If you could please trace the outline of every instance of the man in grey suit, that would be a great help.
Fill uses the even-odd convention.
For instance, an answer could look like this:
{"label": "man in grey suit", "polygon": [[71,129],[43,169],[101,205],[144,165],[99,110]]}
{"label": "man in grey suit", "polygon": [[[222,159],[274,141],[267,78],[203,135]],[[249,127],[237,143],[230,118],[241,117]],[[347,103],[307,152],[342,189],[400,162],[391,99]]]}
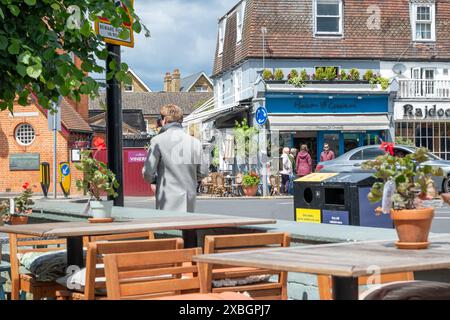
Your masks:
{"label": "man in grey suit", "polygon": [[172,105],[168,105],[161,108],[160,112],[162,129],[158,135],[152,139],[143,171],[144,179],[150,184],[154,183],[156,178],[156,209],[180,212],[194,212],[197,192],[197,182],[207,175],[208,169],[201,142],[188,134],[182,129],[183,116],[183,112],[178,106]]}

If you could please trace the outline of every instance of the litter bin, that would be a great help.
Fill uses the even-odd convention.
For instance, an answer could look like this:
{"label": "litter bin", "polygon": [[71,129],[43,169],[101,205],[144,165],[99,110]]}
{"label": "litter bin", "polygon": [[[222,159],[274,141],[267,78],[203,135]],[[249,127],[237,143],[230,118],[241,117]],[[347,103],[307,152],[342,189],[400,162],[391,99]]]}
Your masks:
{"label": "litter bin", "polygon": [[389,215],[376,216],[375,210],[381,203],[372,204],[368,199],[368,195],[372,187],[376,180],[371,173],[343,173],[330,178],[323,181],[323,198],[322,223],[328,224],[347,225],[384,228],[394,228],[394,224]]}
{"label": "litter bin", "polygon": [[295,221],[306,223],[316,223],[320,224],[322,221],[322,210],[324,205],[323,182],[328,179],[337,175],[336,173],[315,173],[298,179],[294,181],[294,206],[295,210],[294,214]]}

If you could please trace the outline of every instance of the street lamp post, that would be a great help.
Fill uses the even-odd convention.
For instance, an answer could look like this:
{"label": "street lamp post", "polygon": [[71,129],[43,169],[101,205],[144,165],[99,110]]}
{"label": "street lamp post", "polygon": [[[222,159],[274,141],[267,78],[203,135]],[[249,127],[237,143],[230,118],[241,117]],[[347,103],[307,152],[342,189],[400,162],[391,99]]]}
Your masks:
{"label": "street lamp post", "polygon": [[[124,207],[123,166],[123,135],[122,124],[123,120],[122,111],[122,98],[120,82],[113,76],[111,80],[107,80],[107,88],[106,92],[107,100],[107,138],[108,160],[108,167],[116,176],[119,186],[117,191],[118,197],[109,200],[114,200],[114,206]],[[113,60],[116,62],[116,66],[120,66],[121,62],[121,48],[119,45],[107,44],[107,48],[110,53],[106,65],[107,73],[111,72],[110,64]]]}

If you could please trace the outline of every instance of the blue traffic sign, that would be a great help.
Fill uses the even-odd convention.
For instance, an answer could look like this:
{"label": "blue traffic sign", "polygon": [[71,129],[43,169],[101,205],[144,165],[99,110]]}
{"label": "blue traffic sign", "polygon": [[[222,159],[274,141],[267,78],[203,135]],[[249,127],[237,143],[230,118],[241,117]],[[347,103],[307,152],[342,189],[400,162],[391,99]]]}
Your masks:
{"label": "blue traffic sign", "polygon": [[68,176],[70,173],[70,168],[68,164],[64,164],[61,168],[61,172],[63,176]]}
{"label": "blue traffic sign", "polygon": [[256,122],[261,126],[265,125],[268,119],[268,113],[266,108],[262,106],[260,106],[256,111],[255,118],[256,116]]}

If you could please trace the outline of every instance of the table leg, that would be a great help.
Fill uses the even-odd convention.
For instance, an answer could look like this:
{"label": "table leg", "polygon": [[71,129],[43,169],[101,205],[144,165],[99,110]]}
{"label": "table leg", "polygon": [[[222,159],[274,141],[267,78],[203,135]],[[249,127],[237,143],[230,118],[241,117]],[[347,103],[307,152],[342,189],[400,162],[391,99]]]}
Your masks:
{"label": "table leg", "polygon": [[83,238],[81,237],[68,237],[67,240],[67,258],[68,266],[77,266],[81,268],[85,267],[84,266],[83,251]]}
{"label": "table leg", "polygon": [[358,284],[358,278],[344,277],[332,277],[333,289],[333,300],[358,300],[359,296],[358,291],[359,293]]}
{"label": "table leg", "polygon": [[184,247],[187,248],[195,248],[198,246],[197,231],[198,230],[182,230],[183,237],[184,241]]}

